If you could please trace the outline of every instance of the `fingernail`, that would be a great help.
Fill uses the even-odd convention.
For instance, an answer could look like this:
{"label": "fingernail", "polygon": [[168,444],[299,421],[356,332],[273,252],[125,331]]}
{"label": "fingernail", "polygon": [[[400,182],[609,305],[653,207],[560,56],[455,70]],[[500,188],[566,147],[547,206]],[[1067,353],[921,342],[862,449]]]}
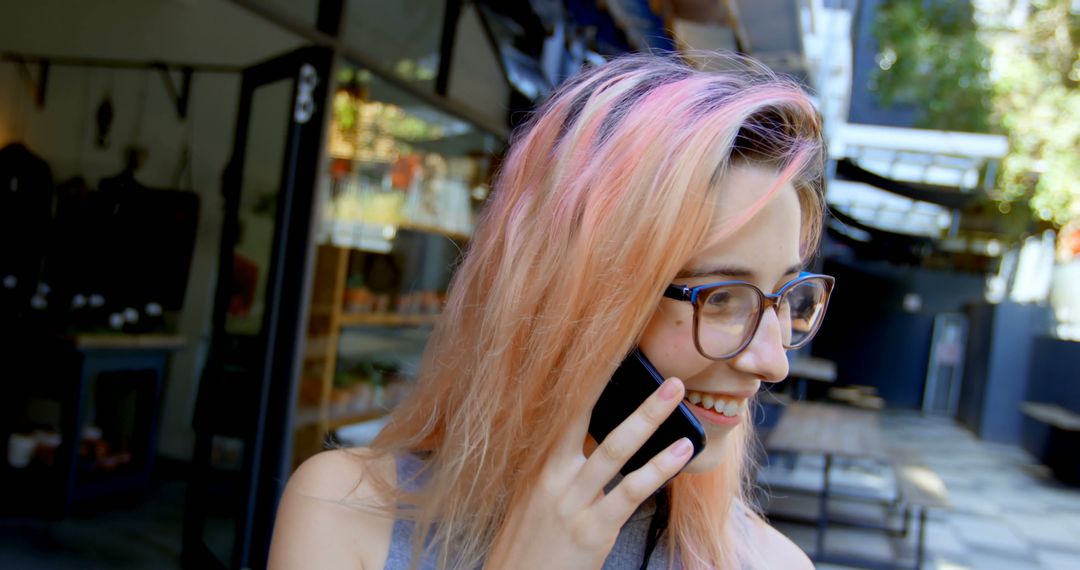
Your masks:
{"label": "fingernail", "polygon": [[689,455],[692,451],[693,447],[690,441],[685,437],[677,441],[672,449],[672,455],[677,458],[683,458]]}
{"label": "fingernail", "polygon": [[679,390],[674,378],[668,378],[663,384],[660,389],[660,395],[663,400],[673,400],[678,396]]}

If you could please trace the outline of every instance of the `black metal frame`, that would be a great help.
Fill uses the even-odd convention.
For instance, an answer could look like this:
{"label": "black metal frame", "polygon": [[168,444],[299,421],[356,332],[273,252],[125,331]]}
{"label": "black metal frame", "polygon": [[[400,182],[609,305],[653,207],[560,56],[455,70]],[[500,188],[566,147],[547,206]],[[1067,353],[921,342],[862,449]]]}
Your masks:
{"label": "black metal frame", "polygon": [[[277,504],[288,475],[291,423],[282,419],[290,418],[297,376],[309,277],[315,180],[323,143],[324,117],[334,53],[325,47],[305,47],[246,69],[243,74],[233,153],[223,179],[225,215],[221,244],[211,346],[195,415],[196,447],[184,516],[184,561],[188,567],[265,567]],[[275,227],[267,276],[262,326],[253,352],[259,359],[248,372],[253,381],[243,396],[257,402],[250,414],[224,417],[218,412],[223,388],[215,385],[216,374],[227,364],[229,349],[225,326],[230,294],[233,250],[239,236],[240,193],[253,94],[259,87],[296,77],[289,106],[280,111],[291,115],[275,216]],[[242,487],[246,494],[241,498],[231,561],[219,561],[203,540],[207,511],[205,501],[209,486],[211,441],[219,433],[245,439]],[[300,76],[310,77],[313,72],[318,82],[306,97],[306,120],[298,120],[303,88]]]}
{"label": "black metal frame", "polygon": [[[262,330],[252,351],[260,355],[256,383],[245,396],[258,400],[251,413],[220,413],[213,401],[235,402],[234,394],[215,394],[206,385],[213,384],[212,374],[204,372],[194,422],[196,433],[194,458],[185,507],[183,538],[183,562],[187,568],[265,568],[277,506],[291,468],[292,411],[300,365],[314,248],[314,186],[323,148],[332,71],[340,56],[367,69],[420,100],[505,138],[509,130],[505,124],[494,124],[440,95],[423,90],[400,78],[340,38],[346,10],[345,0],[320,0],[314,27],[254,0],[230,0],[258,16],[279,25],[314,44],[243,70],[233,155],[223,177],[225,221],[222,234],[213,325],[215,339],[223,337],[229,299],[228,278],[232,270],[232,252],[239,235],[238,220],[241,182],[252,97],[256,87],[294,76],[305,63],[314,66],[320,82],[312,97],[317,111],[304,126],[291,120],[277,206],[271,261],[267,280]],[[245,454],[235,538],[231,560],[219,560],[204,540],[208,508],[204,500],[210,488],[212,439],[215,434],[243,438]],[[448,88],[452,53],[463,0],[447,0],[438,85]],[[221,370],[227,366],[228,347],[212,341],[206,371]],[[298,96],[294,86],[292,101]]]}
{"label": "black metal frame", "polygon": [[[388,68],[372,58],[359,49],[349,45],[338,35],[333,33],[331,16],[320,15],[318,21],[320,27],[314,27],[291,16],[269,7],[265,3],[258,0],[230,0],[230,2],[282,27],[316,45],[330,48],[337,54],[344,57],[351,62],[370,71],[388,83],[421,101],[456,117],[473,124],[504,139],[508,138],[510,129],[506,122],[493,123],[485,117],[462,105],[433,91],[429,91],[416,84],[403,79]],[[320,11],[326,9],[327,3],[334,4],[338,0],[320,0]],[[451,62],[451,52],[441,54],[441,58]],[[446,40],[452,44],[453,38],[449,36]],[[448,9],[452,0],[447,0]],[[338,18],[344,22],[343,15]]]}
{"label": "black metal frame", "polygon": [[442,97],[447,96],[454,49],[457,33],[457,29],[463,6],[465,0],[445,0],[445,7],[440,41],[439,64],[438,72],[435,81],[435,92]]}
{"label": "black metal frame", "polygon": [[[898,488],[896,498],[892,501],[834,493],[831,488],[830,478],[834,457],[832,453],[824,453],[823,482],[822,490],[815,494],[818,498],[817,517],[812,519],[795,516],[776,514],[769,514],[770,520],[775,520],[816,525],[815,548],[812,556],[813,562],[843,565],[878,570],[921,570],[925,555],[925,532],[927,513],[927,507],[906,503]],[[827,553],[825,546],[825,538],[830,525],[882,531],[898,538],[906,538],[910,532],[913,516],[917,520],[915,549],[913,566],[887,561],[869,559],[853,555]],[[901,517],[902,525],[899,530],[886,524],[876,524],[853,519],[830,516],[828,506],[830,497],[835,497],[881,504],[891,507]],[[784,489],[787,493],[794,490]]]}
{"label": "black metal frame", "polygon": [[[158,71],[166,91],[175,106],[178,118],[182,120],[186,119],[189,107],[192,79],[195,73],[239,74],[243,71],[242,67],[226,65],[183,62],[169,62],[161,60],[137,60],[106,58],[95,58],[30,54],[18,52],[6,52],[0,55],[0,60],[15,63],[23,80],[34,95],[36,104],[39,109],[45,107],[50,68],[56,67],[71,67]],[[30,65],[37,65],[39,69],[38,78],[35,80],[30,72]],[[172,71],[177,71],[181,74],[179,86],[174,80]]]}

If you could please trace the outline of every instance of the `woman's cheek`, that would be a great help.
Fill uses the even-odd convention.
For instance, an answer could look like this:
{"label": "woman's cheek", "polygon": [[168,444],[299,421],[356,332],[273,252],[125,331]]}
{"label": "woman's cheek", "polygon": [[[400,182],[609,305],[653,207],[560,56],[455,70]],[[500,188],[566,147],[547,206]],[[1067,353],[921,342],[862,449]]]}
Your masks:
{"label": "woman's cheek", "polygon": [[642,350],[662,375],[666,377],[677,376],[685,380],[699,372],[702,367],[697,361],[702,359],[697,353],[694,344],[691,327],[686,323],[678,321],[660,322],[655,319],[647,328],[641,343]]}

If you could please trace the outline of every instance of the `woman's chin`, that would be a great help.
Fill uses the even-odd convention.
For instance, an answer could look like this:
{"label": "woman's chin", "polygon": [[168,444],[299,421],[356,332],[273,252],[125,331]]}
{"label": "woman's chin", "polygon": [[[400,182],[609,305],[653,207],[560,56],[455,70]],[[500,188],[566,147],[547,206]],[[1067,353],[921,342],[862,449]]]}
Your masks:
{"label": "woman's chin", "polygon": [[723,463],[730,447],[730,430],[724,430],[723,432],[715,434],[709,433],[707,444],[700,454],[693,459],[683,470],[684,473],[696,474],[709,472],[715,469]]}

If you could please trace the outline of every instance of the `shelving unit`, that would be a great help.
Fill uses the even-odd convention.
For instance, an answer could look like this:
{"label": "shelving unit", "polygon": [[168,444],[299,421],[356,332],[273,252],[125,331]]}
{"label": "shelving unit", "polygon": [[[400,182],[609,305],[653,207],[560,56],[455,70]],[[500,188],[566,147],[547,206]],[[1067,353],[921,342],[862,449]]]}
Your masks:
{"label": "shelving unit", "polygon": [[[431,328],[439,315],[425,314],[403,314],[387,312],[349,312],[344,302],[351,250],[333,245],[319,245],[317,255],[304,357],[301,392],[308,395],[307,401],[302,397],[296,408],[293,461],[297,464],[323,449],[328,434],[341,427],[378,418],[386,414],[389,407],[382,386],[371,386],[366,398],[358,398],[350,402],[333,402],[334,383],[343,344],[347,354],[358,354],[349,347],[356,343],[343,342],[343,331],[355,328],[368,332],[386,343],[399,336],[402,329]],[[317,397],[311,402],[312,387],[317,381]],[[406,339],[407,343],[421,344],[419,339]],[[376,345],[374,354],[380,353]]]}
{"label": "shelving unit", "polygon": [[496,135],[401,91],[372,73],[346,62],[336,71],[331,117],[317,186],[320,205],[315,241],[319,244],[314,268],[298,400],[294,405],[293,466],[323,449],[328,435],[345,426],[379,418],[405,396],[418,369],[421,353],[438,315],[454,262],[471,233],[478,204],[486,199],[500,141]]}

